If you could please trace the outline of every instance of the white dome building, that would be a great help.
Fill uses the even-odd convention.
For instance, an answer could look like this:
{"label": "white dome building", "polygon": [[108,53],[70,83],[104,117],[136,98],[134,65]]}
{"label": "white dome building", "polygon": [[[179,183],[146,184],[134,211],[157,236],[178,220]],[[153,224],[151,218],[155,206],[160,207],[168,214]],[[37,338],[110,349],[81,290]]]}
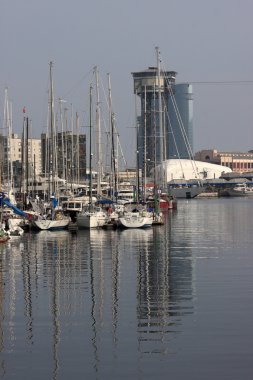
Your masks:
{"label": "white dome building", "polygon": [[218,178],[225,173],[232,172],[232,170],[228,167],[220,165],[205,162],[186,159],[170,159],[163,162],[162,171],[161,170],[161,165],[157,165],[156,174],[157,182],[161,184],[166,176],[165,168],[167,168],[167,182],[178,180],[201,180]]}

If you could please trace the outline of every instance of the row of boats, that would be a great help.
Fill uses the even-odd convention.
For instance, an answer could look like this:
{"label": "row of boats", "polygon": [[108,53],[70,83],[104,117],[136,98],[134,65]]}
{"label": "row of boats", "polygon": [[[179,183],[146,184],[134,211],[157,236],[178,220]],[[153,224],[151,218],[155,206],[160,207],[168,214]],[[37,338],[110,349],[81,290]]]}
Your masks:
{"label": "row of boats", "polygon": [[74,197],[63,200],[59,206],[54,197],[51,197],[50,202],[45,203],[38,199],[31,202],[31,208],[25,211],[12,204],[8,198],[3,198],[1,211],[2,235],[5,233],[10,236],[21,236],[25,230],[35,229],[40,230],[53,230],[69,228],[96,228],[100,227],[107,228],[148,228],[155,224],[163,224],[163,214],[160,207],[163,209],[176,208],[176,201],[168,198],[167,203],[164,198],[156,204],[156,202],[130,202],[123,204],[114,203],[109,200],[97,201],[93,203],[87,203],[87,199],[82,199],[82,197]]}

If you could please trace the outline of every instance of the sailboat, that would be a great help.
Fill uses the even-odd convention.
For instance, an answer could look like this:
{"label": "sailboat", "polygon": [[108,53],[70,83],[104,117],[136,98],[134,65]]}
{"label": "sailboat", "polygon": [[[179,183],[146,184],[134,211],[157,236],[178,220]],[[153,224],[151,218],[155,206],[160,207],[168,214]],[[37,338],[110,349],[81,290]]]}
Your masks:
{"label": "sailboat", "polygon": [[92,90],[92,86],[90,86],[90,124],[89,129],[90,133],[89,137],[90,141],[89,149],[90,147],[89,158],[89,204],[83,207],[83,210],[76,216],[76,221],[78,228],[95,228],[104,226],[108,219],[107,215],[100,206],[95,206],[92,202],[92,145]]}
{"label": "sailboat", "polygon": [[55,142],[55,130],[54,107],[53,89],[52,68],[53,64],[54,63],[50,62],[50,100],[49,105],[50,103],[50,132],[48,135],[51,137],[48,139],[49,143],[49,165],[50,163],[49,172],[49,195],[51,191],[53,195],[50,198],[50,203],[49,207],[45,208],[45,212],[40,214],[35,218],[33,219],[32,224],[33,227],[40,230],[49,230],[62,229],[67,228],[70,221],[70,217],[65,215],[64,214],[62,209],[58,205],[58,201],[56,197],[56,184],[55,182],[57,170],[56,171]]}
{"label": "sailboat", "polygon": [[124,207],[125,209],[123,213],[119,217],[117,222],[117,226],[121,228],[147,228],[152,226],[153,222],[153,218],[152,214],[147,211],[145,203],[143,206],[141,203],[136,203],[132,202],[134,203],[125,204]]}
{"label": "sailboat", "polygon": [[[181,159],[179,153],[178,145],[175,136],[170,120],[170,116],[166,106],[163,111],[162,111],[161,84],[161,76],[160,61],[161,63],[159,48],[156,46],[157,60],[158,82],[159,83],[158,92],[159,115],[160,136],[164,136],[165,143],[163,145],[163,139],[160,139],[161,146],[160,147],[160,158],[158,167],[156,168],[158,181],[162,186],[166,194],[174,199],[181,198],[194,198],[203,191],[203,185],[200,179],[197,166],[194,160],[192,148],[185,130],[185,127],[181,116],[179,110],[174,93],[171,80],[168,76],[165,76],[166,72],[163,73],[166,90],[170,96],[171,102],[178,125],[178,130],[182,136],[186,151],[190,159]],[[162,116],[162,112],[166,112],[168,117],[166,117],[168,125],[177,154],[177,159],[167,159],[167,151],[166,126],[163,122]],[[179,164],[182,170],[182,175],[181,179],[175,177],[170,181],[168,181],[168,171],[175,162]],[[184,167],[188,162],[191,164],[195,179],[190,181],[185,180]]]}

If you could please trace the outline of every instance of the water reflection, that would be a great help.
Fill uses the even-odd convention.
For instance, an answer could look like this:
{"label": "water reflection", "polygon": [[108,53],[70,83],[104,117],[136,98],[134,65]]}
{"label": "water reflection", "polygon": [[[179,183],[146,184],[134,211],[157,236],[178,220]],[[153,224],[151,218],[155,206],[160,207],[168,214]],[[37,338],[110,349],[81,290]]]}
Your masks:
{"label": "water reflection", "polygon": [[141,353],[149,355],[153,353],[168,354],[170,349],[169,341],[175,338],[182,328],[182,317],[189,313],[193,313],[192,296],[192,273],[191,260],[187,260],[191,255],[190,250],[183,252],[187,259],[179,261],[177,255],[174,254],[174,247],[177,242],[177,238],[172,236],[173,227],[171,218],[172,214],[168,212],[165,227],[153,228],[153,236],[146,248],[140,251],[138,281],[138,309],[137,307],[139,342],[139,349]]}
{"label": "water reflection", "polygon": [[[196,293],[200,294],[202,289],[196,277],[197,267],[201,258],[222,258],[228,250],[226,242],[230,241],[230,248],[240,246],[239,234],[236,241],[231,238],[235,230],[234,222],[228,226],[232,210],[206,203],[204,208],[198,203],[184,202],[177,213],[167,213],[165,225],[143,230],[135,229],[121,231],[107,230],[83,230],[73,234],[68,231],[29,233],[18,239],[0,247],[0,328],[1,376],[5,379],[25,379],[30,378],[43,379],[94,378],[105,378],[118,379],[124,372],[128,378],[141,378],[155,362],[158,376],[161,362],[166,363],[181,353],[188,338],[190,329],[194,328],[193,320],[196,314]],[[216,216],[219,208],[222,222],[227,224],[223,228],[218,220],[213,229],[205,228],[207,217]],[[251,233],[246,241],[241,243],[244,248],[252,245]],[[252,228],[251,213],[243,210],[248,222]],[[238,215],[238,221],[243,219],[240,213],[233,211],[233,216]],[[245,239],[245,230],[241,236]],[[242,228],[247,228],[243,221]]]}
{"label": "water reflection", "polygon": [[[45,347],[51,347],[41,356],[41,360],[47,360],[47,367],[43,375],[53,379],[59,378],[61,372],[67,370],[59,352],[67,352],[70,360],[74,360],[73,353],[77,350],[67,346],[69,338],[79,349],[78,357],[84,357],[80,336],[87,337],[83,351],[88,351],[91,365],[90,371],[99,375],[105,358],[108,353],[116,360],[121,351],[128,333],[124,330],[125,316],[129,318],[127,323],[131,325],[137,320],[137,330],[131,332],[132,338],[138,342],[138,349],[140,353],[166,352],[166,345],[170,335],[180,331],[180,317],[192,309],[186,303],[191,299],[191,262],[178,262],[171,252],[171,234],[172,226],[168,218],[165,225],[145,230],[135,229],[120,231],[107,231],[101,230],[79,231],[75,234],[66,231],[30,233],[4,247],[1,254],[1,339],[0,346],[2,352],[17,351],[18,336],[25,338],[26,353],[22,359],[27,360],[30,354],[40,354]],[[5,354],[2,363],[2,373],[11,373],[8,360]],[[3,325],[3,320],[8,317],[8,323]],[[21,366],[21,358],[16,365]],[[136,303],[135,312],[133,307]]]}

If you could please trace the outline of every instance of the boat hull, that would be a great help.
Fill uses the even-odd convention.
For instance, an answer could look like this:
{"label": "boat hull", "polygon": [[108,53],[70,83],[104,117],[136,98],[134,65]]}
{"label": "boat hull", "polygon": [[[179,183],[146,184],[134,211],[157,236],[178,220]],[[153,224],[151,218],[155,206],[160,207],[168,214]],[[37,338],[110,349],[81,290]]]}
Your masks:
{"label": "boat hull", "polygon": [[78,228],[94,228],[103,227],[105,224],[107,220],[107,218],[106,214],[102,213],[98,214],[88,213],[83,214],[81,213],[79,214],[78,214],[76,223],[77,223]]}
{"label": "boat hull", "polygon": [[121,217],[119,217],[118,222],[118,226],[122,228],[147,228],[151,227],[153,222],[152,218],[146,216],[142,216],[137,213],[133,213],[129,215],[125,215]]}
{"label": "boat hull", "polygon": [[37,220],[33,221],[33,225],[36,229],[43,230],[52,230],[63,229],[67,228],[69,223],[69,219],[54,220],[42,219],[41,220]]}
{"label": "boat hull", "polygon": [[176,188],[170,188],[168,192],[169,192],[169,194],[177,199],[181,198],[188,199],[194,198],[203,192],[203,187],[201,187],[195,186],[197,187],[192,187],[186,188],[188,187]]}

